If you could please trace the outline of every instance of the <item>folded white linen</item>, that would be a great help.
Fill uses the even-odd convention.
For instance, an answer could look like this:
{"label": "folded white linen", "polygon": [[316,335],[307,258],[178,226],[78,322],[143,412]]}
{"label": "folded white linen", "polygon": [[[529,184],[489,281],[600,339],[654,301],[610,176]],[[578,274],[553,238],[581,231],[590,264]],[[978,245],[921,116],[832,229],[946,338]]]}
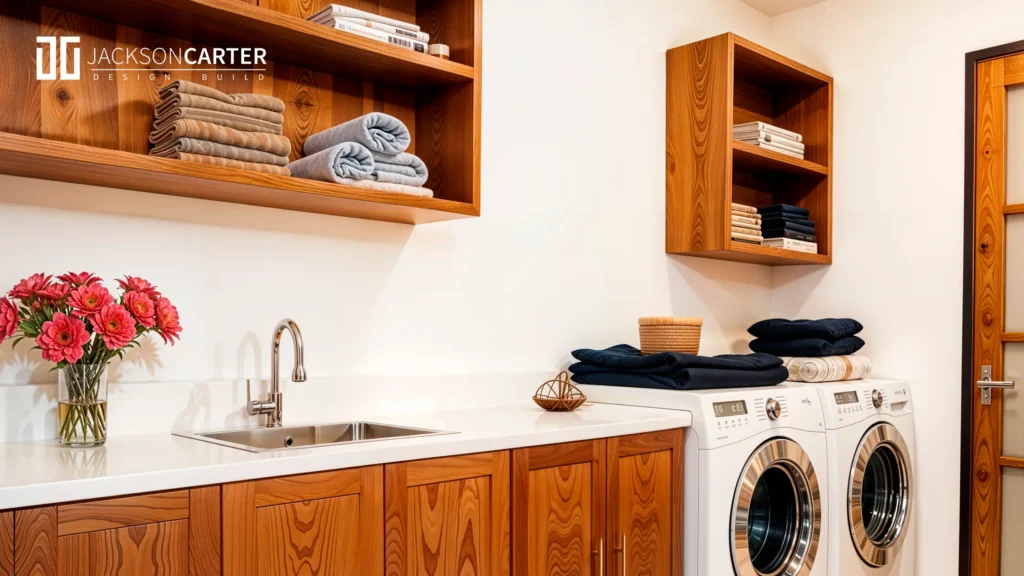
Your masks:
{"label": "folded white linen", "polygon": [[801,382],[833,382],[862,379],[871,375],[872,365],[868,357],[861,355],[842,355],[840,356],[812,357],[783,357],[784,365],[789,369],[790,375],[789,380]]}

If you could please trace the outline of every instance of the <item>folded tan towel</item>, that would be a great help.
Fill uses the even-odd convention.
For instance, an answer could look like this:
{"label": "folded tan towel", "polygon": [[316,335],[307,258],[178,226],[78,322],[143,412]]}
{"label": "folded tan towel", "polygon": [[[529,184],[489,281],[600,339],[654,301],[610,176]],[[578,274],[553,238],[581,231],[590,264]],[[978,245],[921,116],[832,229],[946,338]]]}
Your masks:
{"label": "folded tan towel", "polygon": [[281,124],[218,111],[195,108],[175,108],[156,118],[154,122],[154,133],[164,130],[167,125],[178,120],[185,119],[196,120],[221,125],[237,130],[281,135],[283,131]]}
{"label": "folded tan towel", "polygon": [[178,159],[183,161],[194,162],[240,169],[286,176],[291,176],[288,167],[266,164],[247,162],[212,156],[188,153],[174,153],[164,157]]}
{"label": "folded tan towel", "polygon": [[752,224],[741,222],[734,221],[730,224],[733,230],[742,229],[748,230],[755,231],[759,233],[761,230],[761,224]]}
{"label": "folded tan towel", "polygon": [[194,120],[177,119],[152,132],[149,139],[156,149],[170,144],[177,138],[190,138],[243,148],[261,151],[276,155],[287,157],[291,151],[291,144],[288,138],[277,135],[239,130],[209,122]]}
{"label": "folded tan towel", "polygon": [[751,232],[753,231],[746,230],[742,232],[738,232],[737,229],[733,229],[730,236],[734,239],[739,239],[755,241],[759,242],[763,240],[761,233],[752,234],[744,233],[747,232]]}
{"label": "folded tan towel", "polygon": [[359,180],[342,178],[337,180],[338,183],[349,186],[382,192],[390,192],[403,194],[420,197],[433,197],[433,190],[422,187],[415,187],[396,183],[382,182],[367,179]]}
{"label": "folded tan towel", "polygon": [[157,118],[161,118],[174,109],[181,108],[196,108],[221,112],[247,117],[277,124],[283,124],[283,117],[281,113],[254,107],[234,105],[200,95],[182,93],[176,93],[158,103],[155,108],[155,114]]}
{"label": "folded tan towel", "polygon": [[191,138],[179,138],[151,150],[149,155],[164,157],[172,157],[179,153],[188,153],[211,156],[256,163],[284,166],[290,162],[287,156],[281,156],[257,150],[254,150]]}
{"label": "folded tan towel", "polygon": [[213,88],[204,85],[182,80],[177,80],[160,88],[158,94],[161,99],[166,99],[175,94],[191,94],[213,99],[229,104],[260,108],[276,112],[283,112],[285,108],[284,102],[276,97],[248,93],[238,94],[227,94]]}

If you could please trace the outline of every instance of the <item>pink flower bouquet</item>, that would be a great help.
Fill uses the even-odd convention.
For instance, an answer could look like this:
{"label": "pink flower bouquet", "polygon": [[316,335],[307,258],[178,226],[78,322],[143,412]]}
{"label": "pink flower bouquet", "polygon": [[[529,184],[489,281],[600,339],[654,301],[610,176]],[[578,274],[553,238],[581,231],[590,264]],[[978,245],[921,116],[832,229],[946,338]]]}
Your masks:
{"label": "pink flower bouquet", "polygon": [[59,372],[60,442],[68,446],[93,446],[102,444],[106,438],[106,367],[115,357],[122,358],[127,349],[138,345],[140,337],[153,332],[173,346],[182,331],[177,310],[154,286],[144,279],[128,276],[117,281],[122,292],[115,298],[96,275],[84,272],[67,274],[56,277],[35,274],[21,281],[5,297],[0,297],[0,342],[13,337],[15,346],[24,339],[34,340],[44,359],[55,363]]}

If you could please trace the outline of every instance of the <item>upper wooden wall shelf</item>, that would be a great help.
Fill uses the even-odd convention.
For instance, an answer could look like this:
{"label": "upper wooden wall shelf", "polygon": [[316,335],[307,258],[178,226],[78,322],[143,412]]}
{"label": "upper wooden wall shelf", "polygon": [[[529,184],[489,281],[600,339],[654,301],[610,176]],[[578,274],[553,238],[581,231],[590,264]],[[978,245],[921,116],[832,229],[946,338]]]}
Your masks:
{"label": "upper wooden wall shelf", "polygon": [[[669,50],[667,60],[666,252],[768,265],[832,264],[832,156],[833,78],[730,33]],[[818,254],[809,254],[731,240],[731,203],[755,206],[789,203],[807,208],[816,224]],[[764,122],[802,134],[806,158],[799,159],[732,139],[732,126],[755,121]]]}
{"label": "upper wooden wall shelf", "polygon": [[448,61],[316,24],[289,14],[249,4],[242,0],[101,0],[84,2],[80,0],[41,0],[41,4],[87,16],[164,35],[189,39],[196,43],[214,46],[255,46],[266,48],[273,61],[395,86],[417,87],[427,85],[466,83],[475,78],[475,67],[457,62],[457,53]]}
{"label": "upper wooden wall shelf", "polygon": [[[448,44],[452,60],[444,60],[323,26],[304,20],[332,0],[22,0],[0,3],[0,49],[7,63],[0,87],[0,173],[5,174],[309,212],[414,224],[480,215],[480,166],[482,39],[482,0],[339,0],[344,4],[419,25],[434,42]],[[284,104],[282,131],[291,143],[290,161],[301,157],[308,136],[373,111],[391,114],[408,126],[412,141],[408,150],[427,163],[432,199],[149,156],[149,138],[159,88],[174,80],[189,80],[229,93],[256,93],[279,98]],[[190,48],[244,48],[266,49],[267,69],[248,73],[184,62],[123,62],[125,52],[161,48],[182,53]],[[37,80],[35,58],[37,36],[79,36],[81,79]],[[93,72],[94,54],[123,49],[110,71]]]}

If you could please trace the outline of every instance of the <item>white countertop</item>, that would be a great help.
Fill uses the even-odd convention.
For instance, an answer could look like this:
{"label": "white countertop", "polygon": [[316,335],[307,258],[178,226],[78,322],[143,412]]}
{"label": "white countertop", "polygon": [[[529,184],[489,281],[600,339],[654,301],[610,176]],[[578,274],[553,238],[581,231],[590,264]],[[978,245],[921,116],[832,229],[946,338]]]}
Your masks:
{"label": "white countertop", "polygon": [[[111,437],[104,447],[92,449],[64,449],[53,441],[0,444],[0,510],[174,489],[286,475],[551,444],[640,433],[691,426],[690,412],[607,405],[587,405],[572,413],[547,413],[531,403],[507,407],[375,417],[376,422],[458,432],[453,434],[326,447],[253,453],[168,434],[148,434]],[[286,425],[302,424],[293,420]]]}

